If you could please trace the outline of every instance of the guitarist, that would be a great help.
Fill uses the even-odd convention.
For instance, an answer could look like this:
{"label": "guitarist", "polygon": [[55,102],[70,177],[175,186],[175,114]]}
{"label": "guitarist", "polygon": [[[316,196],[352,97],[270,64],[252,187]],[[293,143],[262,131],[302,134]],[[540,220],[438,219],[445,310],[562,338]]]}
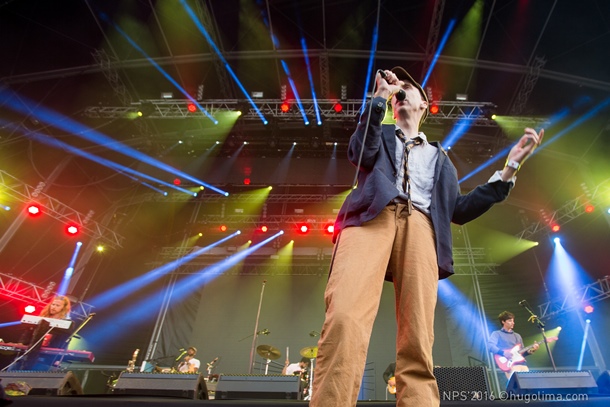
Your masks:
{"label": "guitarist", "polygon": [[[514,363],[510,363],[515,355],[511,350],[517,346],[516,350],[524,348],[523,341],[521,335],[513,331],[515,322],[513,313],[504,311],[497,316],[503,328],[493,332],[490,336],[488,343],[489,350],[495,355],[503,356],[510,364],[510,369],[504,372],[509,379],[514,371],[529,371],[524,359]],[[524,357],[535,352],[539,347],[539,343],[534,343],[529,349],[521,354]],[[500,369],[503,367],[499,365]]]}

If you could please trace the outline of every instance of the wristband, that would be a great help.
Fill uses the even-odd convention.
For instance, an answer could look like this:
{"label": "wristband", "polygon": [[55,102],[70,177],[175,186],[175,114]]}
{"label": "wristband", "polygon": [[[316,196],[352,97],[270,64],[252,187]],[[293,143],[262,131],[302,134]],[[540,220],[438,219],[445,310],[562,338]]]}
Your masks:
{"label": "wristband", "polygon": [[521,165],[517,161],[511,160],[507,160],[505,164],[505,166],[512,168],[517,171],[520,169]]}

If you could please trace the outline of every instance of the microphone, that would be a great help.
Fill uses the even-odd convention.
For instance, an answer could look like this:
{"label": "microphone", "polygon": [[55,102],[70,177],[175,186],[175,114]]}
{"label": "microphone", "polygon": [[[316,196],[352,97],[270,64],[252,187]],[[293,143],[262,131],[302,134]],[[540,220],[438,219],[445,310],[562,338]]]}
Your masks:
{"label": "microphone", "polygon": [[525,306],[524,305],[526,302],[526,300],[521,300],[521,302],[520,300],[518,304],[521,306]]}
{"label": "microphone", "polygon": [[181,354],[174,360],[178,361],[188,352],[185,350],[181,352]]}
{"label": "microphone", "polygon": [[211,366],[215,364],[219,359],[219,357],[216,357],[216,358],[211,361],[212,362],[207,363],[208,366]]}
{"label": "microphone", "polygon": [[309,334],[310,337],[316,337],[320,335],[320,333],[316,331],[311,331]]}
{"label": "microphone", "polygon": [[[401,102],[405,100],[406,96],[406,92],[402,89],[401,89],[394,95],[396,95],[396,99]],[[380,69],[377,71],[383,79],[387,81],[387,76],[385,72],[382,70]]]}
{"label": "microphone", "polygon": [[179,351],[181,352],[185,351],[185,348],[180,348]]}

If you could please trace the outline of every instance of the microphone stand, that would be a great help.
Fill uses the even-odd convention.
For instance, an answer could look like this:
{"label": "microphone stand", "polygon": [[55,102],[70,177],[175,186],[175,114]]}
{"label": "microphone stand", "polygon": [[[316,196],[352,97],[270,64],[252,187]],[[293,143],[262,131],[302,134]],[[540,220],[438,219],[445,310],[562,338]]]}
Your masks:
{"label": "microphone stand", "polygon": [[543,338],[547,353],[552,365],[553,371],[557,371],[557,369],[548,342],[545,332],[545,324],[541,321],[537,315],[535,315],[525,302],[518,303],[525,308],[530,314],[530,318],[528,318],[528,322],[529,321],[536,324],[540,330]]}
{"label": "microphone stand", "polygon": [[[76,330],[72,332],[66,340],[65,339],[63,350],[67,350],[69,344],[73,337],[75,337],[80,331],[96,314],[94,313],[90,313],[84,321],[80,324]],[[62,352],[62,354],[58,362],[60,366],[66,354],[66,352]]]}
{"label": "microphone stand", "polygon": [[258,328],[259,320],[261,309],[266,280],[263,280],[262,287],[260,297],[258,310],[256,318],[254,330],[253,339],[251,347],[249,365],[248,374],[252,374],[252,370],[254,361],[254,355],[256,344],[258,333],[259,335]]}

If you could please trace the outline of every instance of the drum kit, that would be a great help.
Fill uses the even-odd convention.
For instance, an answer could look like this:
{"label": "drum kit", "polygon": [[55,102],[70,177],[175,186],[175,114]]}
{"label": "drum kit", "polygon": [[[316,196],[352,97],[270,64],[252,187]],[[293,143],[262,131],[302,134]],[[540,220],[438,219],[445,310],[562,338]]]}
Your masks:
{"label": "drum kit", "polygon": [[[316,346],[302,348],[300,351],[300,356],[310,359],[310,369],[309,373],[306,369],[294,373],[297,374],[300,376],[300,389],[303,396],[303,400],[309,400],[311,396],[313,381],[313,371],[314,361],[317,357],[318,347]],[[281,358],[281,353],[279,349],[269,345],[259,345],[256,350],[260,356],[267,360],[265,371],[266,376],[268,373],[268,367],[271,360],[275,360]]]}

